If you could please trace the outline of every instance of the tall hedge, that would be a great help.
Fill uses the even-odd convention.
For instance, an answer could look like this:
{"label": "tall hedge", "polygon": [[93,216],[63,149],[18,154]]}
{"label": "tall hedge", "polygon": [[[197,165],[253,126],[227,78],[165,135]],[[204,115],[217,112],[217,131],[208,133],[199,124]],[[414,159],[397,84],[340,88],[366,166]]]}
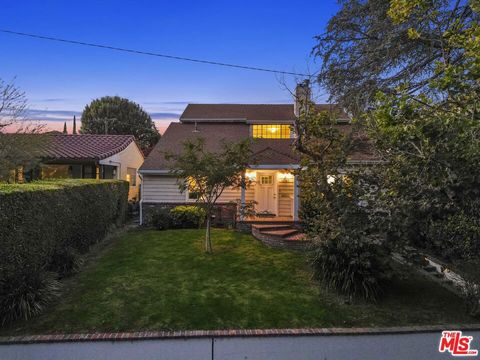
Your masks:
{"label": "tall hedge", "polygon": [[101,240],[112,226],[119,226],[124,222],[126,213],[128,192],[128,183],[121,181],[107,181],[78,180],[48,182],[20,185],[0,185],[0,323],[4,323],[20,317],[26,318],[39,312],[56,292],[59,278],[66,276],[75,270],[79,254],[86,253],[91,245]]}

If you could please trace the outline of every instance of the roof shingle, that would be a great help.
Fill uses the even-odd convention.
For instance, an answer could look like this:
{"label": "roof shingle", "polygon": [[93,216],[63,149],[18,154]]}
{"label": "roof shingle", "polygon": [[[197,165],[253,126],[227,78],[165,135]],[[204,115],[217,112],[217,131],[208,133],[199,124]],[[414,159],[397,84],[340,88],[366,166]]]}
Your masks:
{"label": "roof shingle", "polygon": [[[188,104],[180,118],[181,122],[193,121],[196,120],[237,122],[254,121],[289,121],[293,122],[295,118],[293,104]],[[347,114],[340,109],[336,105],[324,104],[317,104],[316,106],[319,111],[336,111],[340,119],[348,118]]]}
{"label": "roof shingle", "polygon": [[66,161],[70,160],[79,161],[96,161],[104,159],[113,155],[125,149],[135,138],[131,135],[108,135],[86,134],[78,135],[56,134],[48,135],[50,139],[45,146],[45,159],[49,160]]}

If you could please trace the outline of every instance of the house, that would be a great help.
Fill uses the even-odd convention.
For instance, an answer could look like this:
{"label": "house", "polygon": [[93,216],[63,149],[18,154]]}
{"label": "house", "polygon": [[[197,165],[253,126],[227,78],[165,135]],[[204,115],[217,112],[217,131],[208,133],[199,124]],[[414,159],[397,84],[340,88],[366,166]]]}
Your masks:
{"label": "house", "polygon": [[33,179],[70,178],[97,179],[120,179],[127,180],[130,184],[129,199],[139,199],[140,179],[137,172],[144,160],[143,154],[132,135],[108,135],[86,134],[78,135],[56,134],[49,134],[43,151],[41,164],[38,168],[28,173],[24,174],[27,181]]}
{"label": "house", "polygon": [[[164,156],[165,152],[178,153],[183,149],[182,143],[187,139],[198,137],[204,138],[206,148],[211,151],[220,148],[221,141],[236,142],[246,138],[254,138],[252,164],[246,169],[245,174],[253,183],[246,189],[226,189],[217,202],[220,209],[218,216],[224,218],[232,213],[227,209],[234,202],[245,203],[251,201],[256,201],[255,210],[259,216],[256,220],[264,219],[295,222],[299,222],[299,184],[293,170],[300,168],[300,159],[293,147],[294,134],[292,126],[298,113],[299,103],[290,104],[189,104],[181,115],[179,123],[171,123],[156,146],[146,159],[139,171],[142,181],[141,210],[141,223],[147,222],[152,209],[195,202],[195,197],[187,192],[182,193],[179,189],[177,179],[171,174],[169,164]],[[347,130],[351,127],[349,118],[343,111],[339,111],[334,106],[317,104],[318,110],[339,112],[338,126]],[[352,154],[351,161],[356,162],[370,161],[374,158],[373,154],[366,151]],[[297,93],[303,91],[301,85],[297,89]]]}

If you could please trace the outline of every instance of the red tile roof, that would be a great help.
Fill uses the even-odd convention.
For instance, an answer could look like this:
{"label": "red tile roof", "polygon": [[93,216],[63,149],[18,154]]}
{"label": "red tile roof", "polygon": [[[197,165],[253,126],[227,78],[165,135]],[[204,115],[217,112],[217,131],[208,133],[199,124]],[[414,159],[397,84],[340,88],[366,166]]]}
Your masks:
{"label": "red tile roof", "polygon": [[[188,104],[180,118],[180,122],[184,122],[197,120],[216,121],[220,122],[224,121],[231,122],[260,121],[294,121],[295,117],[293,104]],[[348,118],[347,114],[340,109],[336,105],[324,104],[317,104],[316,106],[319,111],[337,111],[340,119]]]}
{"label": "red tile roof", "polygon": [[96,161],[104,159],[122,151],[131,143],[135,141],[133,135],[106,135],[86,134],[78,135],[56,134],[47,135],[52,139],[46,143],[44,156],[46,160],[69,161]]}

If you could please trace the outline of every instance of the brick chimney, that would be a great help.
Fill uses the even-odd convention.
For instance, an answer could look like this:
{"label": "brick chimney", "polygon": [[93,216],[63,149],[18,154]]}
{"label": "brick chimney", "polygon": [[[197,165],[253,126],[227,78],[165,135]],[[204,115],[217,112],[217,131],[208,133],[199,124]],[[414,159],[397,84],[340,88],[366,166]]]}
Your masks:
{"label": "brick chimney", "polygon": [[297,118],[299,116],[301,111],[301,107],[305,105],[307,102],[311,100],[311,96],[310,81],[307,79],[302,82],[297,84],[295,91],[294,100],[294,113]]}

